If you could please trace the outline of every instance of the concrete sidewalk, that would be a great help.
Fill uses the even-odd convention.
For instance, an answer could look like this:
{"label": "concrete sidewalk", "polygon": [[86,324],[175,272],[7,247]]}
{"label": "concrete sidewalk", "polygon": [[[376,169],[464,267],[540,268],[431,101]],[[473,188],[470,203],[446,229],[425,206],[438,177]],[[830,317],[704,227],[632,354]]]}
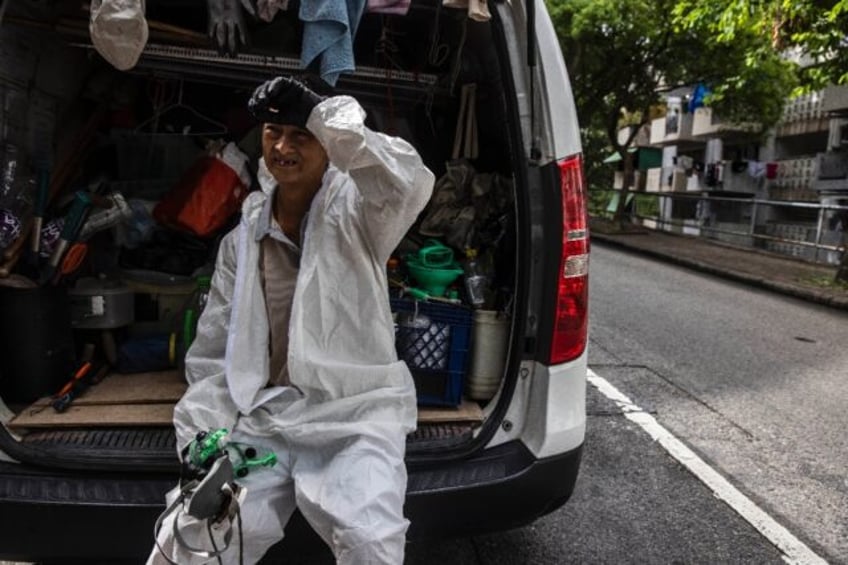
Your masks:
{"label": "concrete sidewalk", "polygon": [[824,266],[756,250],[737,247],[711,240],[639,228],[635,228],[627,233],[616,233],[605,222],[592,219],[589,224],[592,241],[608,244],[715,275],[761,287],[795,297],[836,308],[848,310],[848,286],[831,285],[836,270],[836,266]]}

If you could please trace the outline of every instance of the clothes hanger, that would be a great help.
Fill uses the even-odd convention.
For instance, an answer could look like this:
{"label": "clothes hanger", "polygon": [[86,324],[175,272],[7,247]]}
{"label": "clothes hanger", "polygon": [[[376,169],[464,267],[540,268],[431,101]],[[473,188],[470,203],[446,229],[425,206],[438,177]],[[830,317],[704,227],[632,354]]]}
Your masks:
{"label": "clothes hanger", "polygon": [[[168,105],[163,105],[166,96],[164,83],[160,82],[155,83],[151,96],[154,107],[153,115],[135,128],[135,133],[148,133],[152,135],[168,135],[201,136],[224,135],[230,132],[227,126],[222,123],[202,114],[194,108],[182,102],[183,94],[183,81],[180,79],[177,101]],[[176,109],[184,110],[200,122],[206,125],[203,130],[195,130],[197,123],[185,127],[182,132],[159,132],[159,124],[163,116]],[[151,132],[141,131],[150,124],[154,124]]]}

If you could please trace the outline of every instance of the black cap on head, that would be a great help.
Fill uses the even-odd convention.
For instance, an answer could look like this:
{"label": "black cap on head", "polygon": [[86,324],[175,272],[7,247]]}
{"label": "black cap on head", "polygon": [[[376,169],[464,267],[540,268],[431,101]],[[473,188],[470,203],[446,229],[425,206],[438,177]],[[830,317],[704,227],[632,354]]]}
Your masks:
{"label": "black cap on head", "polygon": [[290,77],[278,77],[264,83],[257,88],[248,102],[248,110],[253,117],[263,123],[267,122],[285,125],[293,125],[304,128],[312,109],[324,99],[299,81]]}

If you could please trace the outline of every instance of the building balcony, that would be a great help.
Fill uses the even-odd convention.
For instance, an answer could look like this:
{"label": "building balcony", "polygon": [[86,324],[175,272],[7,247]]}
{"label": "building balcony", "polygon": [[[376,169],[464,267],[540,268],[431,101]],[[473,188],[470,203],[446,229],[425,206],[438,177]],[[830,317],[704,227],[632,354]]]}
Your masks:
{"label": "building balcony", "polygon": [[834,114],[844,116],[848,115],[848,85],[836,86],[832,85],[825,88],[822,92],[822,96],[821,109],[823,113],[830,114]]}
{"label": "building balcony", "polygon": [[700,107],[695,110],[693,118],[692,131],[692,137],[696,139],[705,139],[715,137],[729,137],[742,134],[758,132],[761,126],[755,123],[731,123],[723,122],[715,116],[711,108],[705,107]]}
{"label": "building balcony", "polygon": [[662,146],[679,145],[688,142],[700,141],[695,139],[692,135],[693,121],[694,121],[693,114],[689,113],[682,114],[668,115],[662,118],[655,119],[651,122],[650,137],[650,144],[653,146]]}
{"label": "building balcony", "polygon": [[[638,171],[634,171],[634,183],[627,187],[630,191],[646,191],[646,182],[647,176],[645,171]],[[622,190],[624,187],[624,171],[615,171],[613,179],[613,189],[618,190]]]}
{"label": "building balcony", "polygon": [[678,192],[695,191],[700,190],[699,178],[695,175],[687,176],[686,171],[678,167],[662,167],[658,168],[647,169],[645,177],[645,192]]}
{"label": "building balcony", "polygon": [[[631,148],[646,147],[651,145],[650,136],[650,126],[646,124],[640,128],[630,145]],[[636,126],[629,126],[622,128],[618,131],[617,140],[620,145],[624,145]]]}
{"label": "building balcony", "polygon": [[782,118],[776,129],[775,134],[780,137],[826,132],[829,130],[829,118],[823,107],[824,99],[824,91],[819,91],[802,95],[788,100],[785,105]]}
{"label": "building balcony", "polygon": [[826,133],[829,129],[829,119],[825,117],[820,117],[812,119],[804,119],[795,121],[788,123],[779,123],[776,129],[775,133],[777,137],[785,137],[815,133]]}
{"label": "building balcony", "polygon": [[645,188],[646,192],[660,192],[662,188],[662,176],[663,168],[654,168],[646,170],[646,184]]}

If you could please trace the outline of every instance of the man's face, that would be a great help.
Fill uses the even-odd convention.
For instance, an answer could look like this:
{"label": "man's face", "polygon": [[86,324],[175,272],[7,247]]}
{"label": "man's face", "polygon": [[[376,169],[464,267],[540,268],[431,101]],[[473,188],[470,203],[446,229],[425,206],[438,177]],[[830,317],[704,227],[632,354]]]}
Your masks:
{"label": "man's face", "polygon": [[327,153],[317,139],[307,130],[296,126],[267,123],[263,125],[262,136],[263,157],[269,170],[277,182],[282,186],[294,186],[307,188],[316,192],[320,186],[328,163]]}

